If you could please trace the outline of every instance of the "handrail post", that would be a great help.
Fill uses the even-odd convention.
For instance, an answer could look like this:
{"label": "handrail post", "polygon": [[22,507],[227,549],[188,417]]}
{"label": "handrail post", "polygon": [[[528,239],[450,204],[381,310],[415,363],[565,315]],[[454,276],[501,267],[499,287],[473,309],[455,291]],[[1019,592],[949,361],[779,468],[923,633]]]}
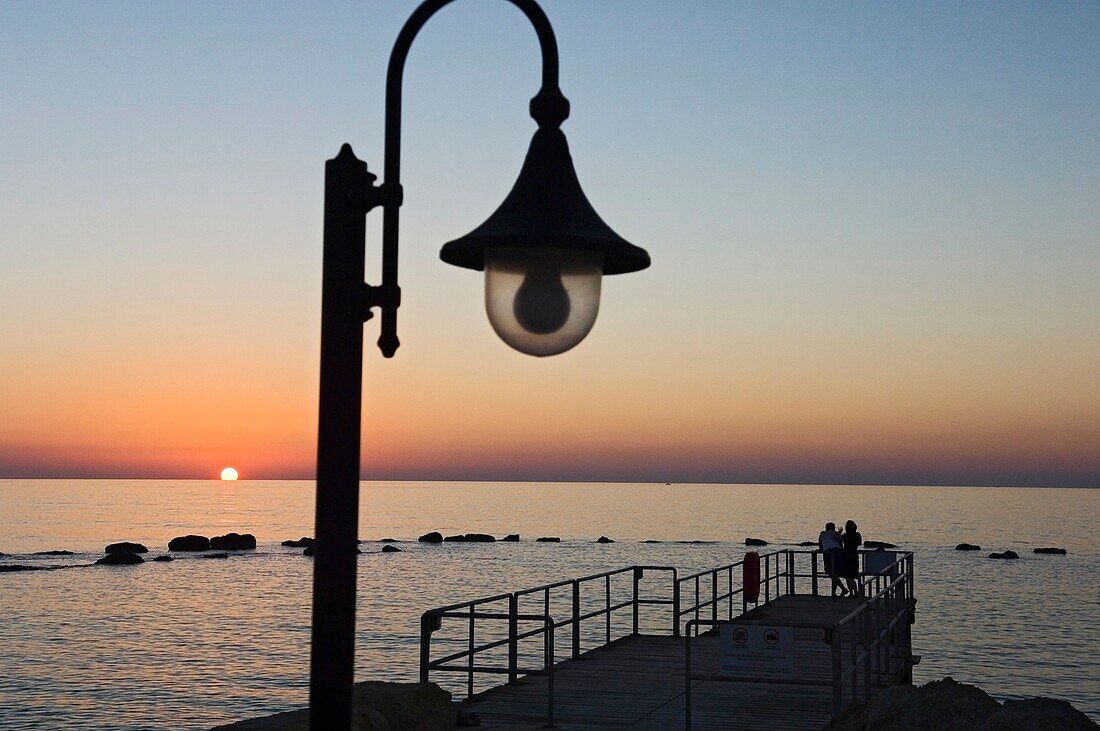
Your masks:
{"label": "handrail post", "polygon": [[553,621],[548,614],[545,619],[547,626],[547,640],[544,644],[546,651],[546,655],[545,662],[548,675],[548,711],[546,728],[554,728],[554,644],[553,632],[554,633]]}
{"label": "handrail post", "polygon": [[712,610],[711,612],[712,616],[711,618],[713,622],[717,622],[717,594],[718,596],[717,583],[718,577],[717,568],[711,571],[712,585],[712,597],[711,602]]}
{"label": "handrail post", "polygon": [[474,674],[473,670],[474,662],[475,630],[475,609],[476,605],[472,604],[470,606],[468,642],[469,640],[469,665],[467,689],[467,698],[471,698],[474,693]]}
{"label": "handrail post", "polygon": [[642,568],[635,566],[633,570],[633,591],[632,614],[632,635],[639,635],[639,582],[644,573]]}
{"label": "handrail post", "polygon": [[771,565],[770,556],[765,555],[765,606],[770,602]]}
{"label": "handrail post", "polygon": [[794,553],[788,549],[787,554],[787,594],[792,595],[795,593],[794,588]]}
{"label": "handrail post", "polygon": [[679,623],[681,615],[681,602],[680,583],[674,571],[673,576],[673,637],[680,637],[680,627]]}
{"label": "handrail post", "polygon": [[419,670],[420,682],[425,683],[429,682],[430,650],[431,637],[433,629],[433,618],[426,613],[421,616],[420,657],[420,668]]}
{"label": "handrail post", "polygon": [[508,653],[508,684],[513,685],[518,684],[518,596],[514,593],[509,596],[509,617],[508,634],[509,638]]}
{"label": "handrail post", "polygon": [[688,626],[685,632],[685,726],[685,731],[691,731],[692,726],[691,715],[691,672],[692,668],[691,651],[691,627],[692,621],[688,621]]}
{"label": "handrail post", "polygon": [[811,579],[812,594],[816,597],[819,593],[818,580],[818,561],[817,563],[818,552],[815,550],[811,555],[812,562]]}
{"label": "handrail post", "polygon": [[579,581],[573,579],[572,586],[572,622],[573,626],[572,641],[572,656],[574,659],[580,656],[580,586]]}
{"label": "handrail post", "polygon": [[611,586],[610,574],[604,576],[605,580],[605,644],[609,644],[611,641]]}

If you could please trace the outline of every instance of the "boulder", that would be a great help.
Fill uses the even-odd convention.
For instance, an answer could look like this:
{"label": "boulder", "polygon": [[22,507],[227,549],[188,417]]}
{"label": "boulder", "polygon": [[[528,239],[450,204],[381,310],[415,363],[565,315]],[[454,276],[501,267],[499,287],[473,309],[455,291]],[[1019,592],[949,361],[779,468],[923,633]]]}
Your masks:
{"label": "boulder", "polygon": [[882,688],[867,701],[854,703],[845,708],[825,726],[825,731],[846,731],[920,729],[962,729],[979,728],[978,722],[1000,708],[999,703],[976,686],[961,684],[948,677],[919,687],[905,685]]}
{"label": "boulder", "polygon": [[1067,550],[1063,548],[1053,547],[1034,548],[1032,553],[1039,554],[1062,555],[1067,555]]}
{"label": "boulder", "polygon": [[15,564],[7,564],[3,565],[0,565],[0,573],[7,572],[33,571],[42,570],[46,570],[47,566],[38,566]]}
{"label": "boulder", "polygon": [[170,555],[164,554],[166,555],[159,555],[151,559],[156,562],[170,562],[175,559]]}
{"label": "boulder", "polygon": [[400,542],[398,539],[390,538],[384,538],[379,541],[381,543],[395,543]]}
{"label": "boulder", "polygon": [[500,540],[503,542],[520,542],[520,534],[509,534]]}
{"label": "boulder", "polygon": [[978,551],[982,549],[979,545],[966,543],[960,543],[955,546],[955,550],[960,551]]}
{"label": "boulder", "polygon": [[228,554],[224,552],[216,552],[214,553],[203,554],[200,558],[207,559],[228,559]]}
{"label": "boulder", "polygon": [[433,531],[422,535],[418,539],[419,542],[428,543],[439,543],[443,542],[443,538],[442,534],[436,531]]}
{"label": "boulder", "polygon": [[467,533],[447,536],[442,540],[445,542],[496,542],[495,537],[491,535],[478,533]]}
{"label": "boulder", "polygon": [[131,565],[144,563],[144,559],[136,553],[117,553],[110,553],[94,562],[98,565]]}
{"label": "boulder", "polygon": [[148,548],[142,544],[130,542],[121,542],[108,545],[104,548],[106,554],[123,553],[148,553]]}
{"label": "boulder", "polygon": [[976,686],[958,683],[949,677],[918,687],[904,685],[882,688],[867,701],[853,703],[844,709],[825,726],[825,731],[906,731],[922,729],[936,729],[966,731],[1031,731],[1035,729],[1070,729],[1074,731],[1100,728],[1084,714],[1065,701],[1043,698],[1006,702],[1002,705]]}
{"label": "boulder", "polygon": [[769,544],[766,540],[755,538],[745,538],[744,545],[749,546],[766,546]]}
{"label": "boulder", "polygon": [[1007,550],[999,553],[995,552],[988,555],[988,558],[995,559],[1019,559],[1019,555],[1015,551],[1011,550]]}
{"label": "boulder", "polygon": [[388,544],[382,546],[381,552],[384,553],[401,552],[403,550],[393,545]]}
{"label": "boulder", "polygon": [[210,539],[210,548],[221,551],[232,550],[254,550],[256,547],[256,537],[252,534],[240,534],[232,532],[221,536],[216,536]]}
{"label": "boulder", "polygon": [[803,541],[798,544],[801,547],[816,547],[819,545],[817,541]]}
{"label": "boulder", "polygon": [[595,541],[600,544],[605,544],[614,543],[615,541],[606,536],[602,535]]}
{"label": "boulder", "polygon": [[368,708],[381,714],[394,731],[442,731],[455,728],[457,721],[457,714],[451,694],[433,683],[403,683],[376,681],[365,681],[355,685],[353,696],[355,708]]}
{"label": "boulder", "polygon": [[1098,729],[1100,727],[1082,712],[1076,709],[1067,701],[1042,697],[1028,699],[1005,701],[1001,708],[990,715],[982,728],[986,731],[1031,731],[1035,729],[1060,729],[1066,731],[1083,731]]}
{"label": "boulder", "polygon": [[287,547],[303,548],[314,544],[314,539],[311,537],[304,537],[304,536],[298,539],[291,539],[282,541],[280,545]]}
{"label": "boulder", "polygon": [[35,552],[30,555],[62,556],[67,555],[74,555],[75,552],[67,550],[49,550],[47,551],[41,551]]}
{"label": "boulder", "polygon": [[168,545],[168,551],[192,552],[205,551],[210,549],[210,542],[208,537],[196,535],[187,535],[171,539]]}
{"label": "boulder", "polygon": [[641,541],[641,543],[648,544],[653,544],[662,543],[662,541],[653,539],[648,539]]}
{"label": "boulder", "polygon": [[539,537],[536,542],[541,542],[560,543],[560,537]]}
{"label": "boulder", "polygon": [[869,540],[864,542],[864,546],[869,549],[876,549],[880,548],[885,549],[892,549],[898,547],[894,544],[889,542],[881,541]]}
{"label": "boulder", "polygon": [[[450,693],[433,683],[395,683],[376,681],[365,681],[354,685],[352,729],[356,731],[442,731],[455,728],[458,722],[458,713]],[[309,731],[309,710],[303,709],[216,727],[211,731]]]}

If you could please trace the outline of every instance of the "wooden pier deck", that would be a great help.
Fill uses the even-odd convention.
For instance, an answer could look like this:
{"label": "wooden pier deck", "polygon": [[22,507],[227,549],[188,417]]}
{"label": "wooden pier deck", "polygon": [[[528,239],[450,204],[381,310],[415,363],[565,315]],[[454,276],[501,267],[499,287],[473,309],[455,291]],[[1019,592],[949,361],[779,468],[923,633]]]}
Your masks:
{"label": "wooden pier deck", "polygon": [[[912,655],[911,625],[914,623],[913,553],[903,552],[863,552],[862,598],[833,598],[826,595],[828,580],[819,569],[818,551],[784,549],[749,558],[684,576],[673,567],[633,566],[425,611],[421,621],[421,681],[430,681],[433,674],[457,674],[466,681],[465,709],[479,717],[482,728],[489,730],[554,728],[572,730],[610,731],[612,729],[821,729],[845,703],[865,698],[877,688],[911,682],[912,665],[920,659]],[[746,571],[745,563],[750,558],[759,563]],[[508,682],[488,688],[486,681]]]}
{"label": "wooden pier deck", "polygon": [[[685,719],[685,638],[668,636],[630,635],[555,665],[555,726],[566,731],[623,729],[644,730],[684,729]],[[832,689],[827,685],[788,684],[694,680],[692,684],[692,721],[695,729],[821,729],[833,715]],[[749,611],[738,619],[761,619],[778,624],[793,623],[820,624],[821,630],[797,630],[795,650],[796,679],[828,683],[832,678],[830,646],[823,641],[822,631],[859,606],[858,599],[835,599],[818,596],[786,596]],[[546,724],[547,675],[523,677],[521,685],[504,685],[477,694],[465,702],[468,710],[479,715],[483,729],[538,729]],[[695,675],[717,669],[720,659],[719,638],[712,634],[692,638],[692,664]]]}

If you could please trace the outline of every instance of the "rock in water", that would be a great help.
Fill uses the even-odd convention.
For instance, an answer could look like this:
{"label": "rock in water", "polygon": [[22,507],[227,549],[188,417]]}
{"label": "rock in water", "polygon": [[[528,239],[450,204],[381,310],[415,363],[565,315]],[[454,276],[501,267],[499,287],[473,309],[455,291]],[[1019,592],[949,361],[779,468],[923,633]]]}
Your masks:
{"label": "rock in water", "polygon": [[602,544],[614,543],[615,541],[611,539],[606,536],[601,535],[595,542]]}
{"label": "rock in water", "polygon": [[883,541],[868,540],[864,542],[864,546],[869,549],[876,549],[880,548],[885,549],[892,549],[897,547],[896,544]]}
{"label": "rock in water", "polygon": [[479,533],[466,533],[463,539],[467,542],[495,542],[496,538],[492,535]]}
{"label": "rock in water", "polygon": [[504,542],[520,542],[520,534],[509,534],[500,540]]}
{"label": "rock in water", "polygon": [[989,554],[988,558],[995,559],[1019,559],[1019,555],[1015,551],[1011,550],[1007,550],[999,553],[996,552]]}
{"label": "rock in water", "polygon": [[75,552],[67,550],[49,550],[47,551],[40,551],[32,553],[31,555],[40,555],[57,556],[74,555]]}
{"label": "rock in water", "polygon": [[144,559],[136,553],[119,553],[109,553],[95,562],[98,565],[131,565],[144,563]]}
{"label": "rock in water", "polygon": [[1060,729],[1064,731],[1086,731],[1100,728],[1097,724],[1066,701],[1042,697],[1020,700],[1008,700],[985,721],[984,729],[1000,731],[1029,731],[1033,729]]}
{"label": "rock in water", "polygon": [[164,555],[159,555],[151,559],[155,562],[170,562],[175,559],[171,556],[166,554]]}
{"label": "rock in water", "polygon": [[227,559],[229,554],[222,552],[203,554],[200,558],[209,559]]}
{"label": "rock in water", "polygon": [[383,538],[378,542],[383,543],[396,543],[400,541],[398,539],[390,538]]}
{"label": "rock in water", "polygon": [[38,566],[15,564],[6,564],[4,565],[0,565],[0,573],[5,572],[13,572],[30,571],[47,570],[48,567],[44,566]]}
{"label": "rock in water", "polygon": [[314,539],[310,537],[302,537],[296,540],[285,540],[281,542],[281,546],[303,548],[308,546],[312,546],[314,542]]}
{"label": "rock in water", "polygon": [[442,731],[455,728],[457,721],[457,711],[453,703],[451,694],[433,683],[403,683],[375,681],[365,681],[355,685],[353,696],[355,708],[368,708],[381,714],[393,729],[414,729],[418,731]]}
{"label": "rock in water", "polygon": [[433,531],[422,535],[418,539],[419,542],[428,543],[443,543],[443,538],[442,534],[436,531]]}
{"label": "rock in water", "polygon": [[[393,683],[377,681],[365,681],[354,685],[352,728],[356,731],[442,731],[455,728],[458,723],[458,713],[450,693],[441,689],[434,683]],[[309,715],[308,708],[216,727],[211,731],[309,731]]]}
{"label": "rock in water", "polygon": [[108,545],[104,548],[106,554],[121,553],[148,553],[148,548],[142,544],[130,542],[121,542]]}
{"label": "rock in water", "polygon": [[208,537],[196,535],[188,535],[174,538],[168,543],[168,551],[174,551],[189,552],[205,551],[210,549],[210,542]]}
{"label": "rock in water", "polygon": [[541,537],[537,539],[537,542],[544,542],[559,543],[561,539],[558,537]]}
{"label": "rock in water", "polygon": [[1063,548],[1053,547],[1045,547],[1041,548],[1035,548],[1032,553],[1038,554],[1067,555],[1067,550]]}
{"label": "rock in water", "polygon": [[401,552],[403,550],[393,545],[388,544],[382,546],[381,552],[384,553]]}
{"label": "rock in water", "polygon": [[1000,707],[997,701],[976,686],[957,683],[953,678],[948,677],[919,687],[904,685],[880,689],[867,701],[854,703],[845,708],[825,726],[825,731],[862,731],[866,729],[953,729],[978,728],[977,723]]}
{"label": "rock in water", "polygon": [[978,551],[982,548],[978,545],[966,543],[961,543],[956,545],[955,550],[960,551]]}
{"label": "rock in water", "polygon": [[798,544],[801,547],[814,547],[818,546],[818,542],[814,541],[803,541]]}
{"label": "rock in water", "polygon": [[256,537],[252,534],[240,534],[232,532],[222,536],[216,536],[210,539],[210,548],[217,550],[254,550],[256,547]]}
{"label": "rock in water", "polygon": [[745,538],[744,545],[749,546],[766,546],[769,544],[766,540],[755,538]]}
{"label": "rock in water", "polygon": [[1086,716],[1066,702],[1044,698],[1005,702],[1003,706],[976,686],[958,683],[949,677],[920,686],[894,686],[881,689],[866,701],[853,703],[844,709],[825,726],[825,731],[863,731],[867,729],[882,731],[932,729],[967,731],[1030,731],[1034,729],[1070,729],[1074,731],[1100,728]]}

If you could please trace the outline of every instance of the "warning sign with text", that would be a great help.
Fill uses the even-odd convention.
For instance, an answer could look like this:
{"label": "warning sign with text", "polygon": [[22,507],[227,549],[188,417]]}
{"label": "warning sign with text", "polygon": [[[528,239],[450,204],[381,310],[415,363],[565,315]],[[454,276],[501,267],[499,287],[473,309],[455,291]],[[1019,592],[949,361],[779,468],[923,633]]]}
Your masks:
{"label": "warning sign with text", "polygon": [[722,651],[719,675],[741,679],[792,680],[794,665],[794,633],[792,628],[733,624],[721,624],[720,637]]}

